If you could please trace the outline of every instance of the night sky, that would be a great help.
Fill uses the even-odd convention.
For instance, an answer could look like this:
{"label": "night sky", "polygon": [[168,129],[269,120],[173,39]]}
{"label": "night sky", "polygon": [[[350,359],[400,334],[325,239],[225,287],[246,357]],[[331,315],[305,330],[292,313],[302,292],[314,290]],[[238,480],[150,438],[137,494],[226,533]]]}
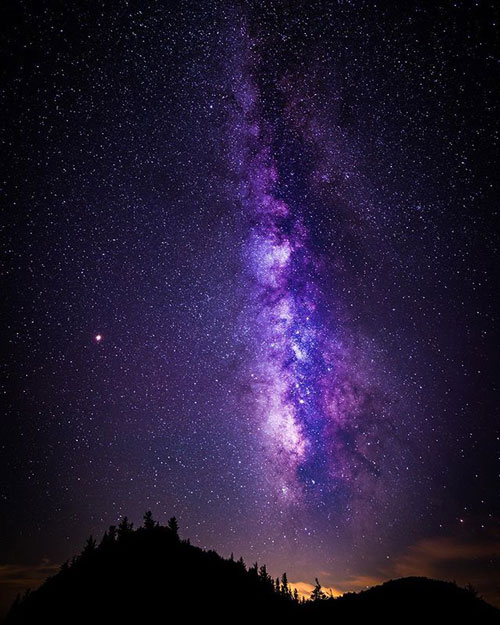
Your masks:
{"label": "night sky", "polygon": [[495,1],[230,1],[2,2],[2,195],[4,202],[4,409],[1,422],[0,580],[4,598],[50,573],[79,550],[90,532],[98,537],[124,514],[139,525],[147,508],[162,523],[175,513],[182,535],[194,544],[267,565],[274,576],[283,572],[303,590],[318,576],[324,586],[344,591],[415,573],[473,584],[486,598],[499,604],[498,360],[495,285],[498,176],[500,53],[497,43],[500,7]]}

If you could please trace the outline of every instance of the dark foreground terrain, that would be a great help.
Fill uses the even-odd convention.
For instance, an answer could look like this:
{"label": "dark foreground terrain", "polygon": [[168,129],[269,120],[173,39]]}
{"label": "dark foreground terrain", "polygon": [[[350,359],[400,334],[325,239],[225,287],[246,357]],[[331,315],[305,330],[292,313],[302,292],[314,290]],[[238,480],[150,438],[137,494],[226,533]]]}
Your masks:
{"label": "dark foreground terrain", "polygon": [[37,623],[60,624],[87,623],[112,625],[153,621],[158,623],[181,622],[197,617],[195,621],[215,618],[236,623],[250,618],[268,620],[272,618],[293,622],[367,623],[376,620],[385,623],[500,623],[500,612],[476,596],[474,590],[461,588],[452,583],[414,577],[395,580],[359,593],[350,593],[336,599],[326,598],[317,584],[314,601],[300,602],[290,589],[285,576],[277,580],[272,580],[264,566],[247,568],[242,560],[225,559],[212,551],[204,551],[179,538],[175,519],[171,519],[167,527],[160,526],[146,513],[144,527],[134,530],[125,518],[118,527],[111,527],[98,545],[91,537],[82,552],[39,588],[16,600],[5,620],[8,625]]}

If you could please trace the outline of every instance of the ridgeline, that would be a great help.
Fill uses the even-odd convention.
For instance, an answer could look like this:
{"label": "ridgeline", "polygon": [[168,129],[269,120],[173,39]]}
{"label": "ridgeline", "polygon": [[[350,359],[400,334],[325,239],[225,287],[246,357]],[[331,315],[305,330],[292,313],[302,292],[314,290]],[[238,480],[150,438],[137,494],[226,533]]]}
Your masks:
{"label": "ridgeline", "polygon": [[49,623],[53,625],[82,623],[110,625],[147,622],[166,623],[193,618],[217,618],[236,623],[252,618],[276,618],[305,623],[335,622],[365,623],[376,619],[386,623],[400,623],[422,621],[429,623],[441,622],[500,623],[500,611],[485,602],[471,588],[463,589],[453,583],[414,577],[390,581],[359,593],[350,593],[335,599],[325,596],[318,582],[311,600],[301,600],[289,587],[286,576],[273,580],[264,566],[253,565],[248,569],[242,560],[224,559],[213,551],[205,551],[179,538],[176,518],[172,517],[167,526],[159,526],[148,511],[144,518],[144,526],[135,530],[125,517],[117,527],[111,526],[98,545],[91,536],[80,554],[62,566],[58,573],[45,581],[40,588],[16,599],[5,620],[5,625]]}

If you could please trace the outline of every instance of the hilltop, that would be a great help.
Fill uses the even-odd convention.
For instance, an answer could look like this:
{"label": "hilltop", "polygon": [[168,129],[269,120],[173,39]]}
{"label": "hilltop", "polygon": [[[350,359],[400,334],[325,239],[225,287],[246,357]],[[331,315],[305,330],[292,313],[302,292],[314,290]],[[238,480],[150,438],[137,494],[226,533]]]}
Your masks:
{"label": "hilltop", "polygon": [[457,618],[476,623],[498,623],[500,612],[476,596],[474,590],[461,588],[452,583],[422,578],[407,578],[391,581],[359,593],[349,593],[336,599],[326,598],[317,584],[315,601],[300,601],[290,588],[285,575],[273,581],[265,566],[252,565],[248,569],[242,560],[225,559],[213,551],[205,551],[179,538],[177,523],[174,516],[167,526],[159,526],[147,512],[144,526],[135,530],[125,517],[118,527],[111,526],[98,545],[91,536],[80,554],[62,566],[59,572],[37,589],[16,600],[5,620],[6,625],[15,625],[45,622],[55,625],[66,623],[135,623],[153,619],[157,622],[168,622],[174,617],[190,618],[202,613],[204,617],[221,618],[235,622],[250,618],[284,618],[294,622],[317,622],[339,618],[359,623],[367,618],[381,618],[385,623],[407,622],[417,618],[433,622],[444,619],[447,623]]}

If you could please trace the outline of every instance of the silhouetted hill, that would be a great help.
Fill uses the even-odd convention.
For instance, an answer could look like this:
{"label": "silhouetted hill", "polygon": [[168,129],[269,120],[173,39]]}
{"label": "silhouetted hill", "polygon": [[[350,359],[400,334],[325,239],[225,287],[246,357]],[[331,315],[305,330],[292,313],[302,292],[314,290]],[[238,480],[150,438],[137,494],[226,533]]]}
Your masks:
{"label": "silhouetted hill", "polygon": [[500,611],[481,599],[472,588],[462,588],[451,582],[447,582],[421,577],[408,577],[389,581],[381,585],[356,593],[347,593],[337,599],[311,603],[304,606],[305,610],[318,618],[334,614],[336,618],[359,622],[369,622],[374,619],[379,620],[384,623],[406,623],[410,622],[435,623],[500,623]]}
{"label": "silhouetted hill", "polygon": [[470,590],[459,588],[455,584],[420,578],[409,578],[392,581],[356,594],[350,593],[340,598],[305,602],[299,602],[289,589],[286,577],[273,581],[264,567],[251,566],[248,570],[242,560],[224,559],[213,551],[205,551],[179,539],[175,519],[170,519],[168,527],[160,527],[146,514],[144,527],[134,530],[125,518],[117,529],[112,526],[98,546],[91,537],[80,555],[64,565],[56,575],[48,579],[41,587],[15,602],[5,621],[8,625],[40,623],[60,624],[86,623],[111,625],[143,622],[152,619],[159,623],[193,618],[199,615],[236,622],[250,618],[279,618],[304,623],[342,620],[356,623],[377,617],[388,623],[410,622],[416,617],[432,623],[438,619],[449,622],[457,618],[473,623],[498,623],[500,612],[480,599]]}

